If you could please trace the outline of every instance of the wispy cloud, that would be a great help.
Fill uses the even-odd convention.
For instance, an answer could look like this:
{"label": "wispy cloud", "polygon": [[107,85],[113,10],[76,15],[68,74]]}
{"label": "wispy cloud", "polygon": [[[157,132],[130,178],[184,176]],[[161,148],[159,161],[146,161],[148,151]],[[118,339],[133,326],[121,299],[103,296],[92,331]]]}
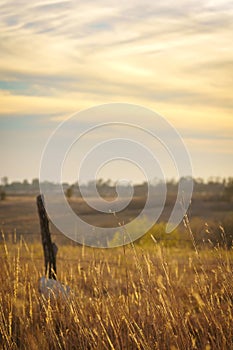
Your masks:
{"label": "wispy cloud", "polygon": [[17,7],[14,0],[1,0],[0,8],[0,120],[8,116],[21,118],[27,116],[36,120],[40,114],[55,122],[80,109],[102,103],[120,101],[142,104],[162,113],[182,131],[188,127],[196,141],[199,130],[210,131],[214,137],[216,130],[227,137],[233,132],[232,111],[233,55],[232,42],[233,20],[233,6],[230,0],[214,0],[194,1],[180,0],[174,3],[172,0],[146,1],[137,0],[127,1],[100,0],[76,1],[37,0],[33,2],[22,0],[17,1]]}

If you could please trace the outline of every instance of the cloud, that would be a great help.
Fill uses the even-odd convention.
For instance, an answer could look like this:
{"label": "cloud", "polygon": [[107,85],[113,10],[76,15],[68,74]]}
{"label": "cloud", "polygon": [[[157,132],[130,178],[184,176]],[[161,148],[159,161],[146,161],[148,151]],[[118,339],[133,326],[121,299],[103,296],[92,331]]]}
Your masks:
{"label": "cloud", "polygon": [[[217,61],[218,66],[213,74],[227,77],[228,67],[223,63],[231,58],[232,52],[224,49],[230,45],[231,22],[232,14],[228,7],[228,3],[216,3],[180,2],[175,7],[171,1],[154,3],[149,2],[142,6],[140,0],[126,4],[122,2],[104,1],[79,3],[74,1],[48,2],[38,1],[32,4],[20,0],[21,11],[16,10],[12,0],[2,4],[2,39],[0,45],[2,55],[0,59],[0,74],[3,80],[15,80],[17,85],[25,81],[31,83],[27,91],[21,91],[26,95],[30,94],[51,96],[62,95],[66,92],[86,94],[88,100],[95,95],[97,101],[101,95],[103,100],[109,96],[133,98],[142,96],[143,102],[152,101],[167,101],[175,103],[202,105],[212,103],[216,105],[232,108],[230,93],[214,85],[209,72],[203,74],[204,67],[214,65]],[[198,74],[197,67],[203,67]]]}
{"label": "cloud", "polygon": [[84,1],[76,0],[38,0],[31,2],[24,0],[17,1],[17,8],[14,0],[2,0],[0,6],[0,122],[4,123],[6,132],[6,117],[22,119],[26,117],[54,124],[78,110],[98,104],[110,102],[126,102],[140,104],[153,109],[164,116],[177,127],[187,140],[197,140],[193,144],[207,140],[204,148],[211,150],[211,139],[216,141],[216,132],[228,149],[227,138],[233,133],[232,110],[232,67],[233,51],[232,47],[233,9],[232,2],[227,0],[177,0],[156,1],[91,0]]}

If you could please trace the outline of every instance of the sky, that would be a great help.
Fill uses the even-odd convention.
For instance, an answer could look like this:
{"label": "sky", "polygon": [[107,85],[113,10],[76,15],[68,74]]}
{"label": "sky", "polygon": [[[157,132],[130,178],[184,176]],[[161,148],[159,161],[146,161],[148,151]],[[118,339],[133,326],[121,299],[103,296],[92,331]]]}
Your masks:
{"label": "sky", "polygon": [[[41,156],[47,140],[60,123],[76,112],[101,104],[117,102],[141,105],[154,111],[166,118],[180,134],[190,154],[193,168],[193,176],[206,178],[213,176],[229,177],[233,175],[233,101],[232,97],[233,75],[233,2],[226,0],[199,0],[195,1],[179,0],[175,2],[170,0],[147,1],[137,0],[126,1],[118,0],[73,1],[27,0],[0,0],[0,177],[8,176],[9,181],[38,178]],[[115,167],[115,162],[110,170],[102,173],[102,177],[112,175],[123,178],[125,169],[133,181],[142,181],[138,171],[125,167],[123,163]],[[77,173],[70,168],[64,180],[73,181]],[[169,167],[164,171],[167,178],[173,177],[173,172]]]}

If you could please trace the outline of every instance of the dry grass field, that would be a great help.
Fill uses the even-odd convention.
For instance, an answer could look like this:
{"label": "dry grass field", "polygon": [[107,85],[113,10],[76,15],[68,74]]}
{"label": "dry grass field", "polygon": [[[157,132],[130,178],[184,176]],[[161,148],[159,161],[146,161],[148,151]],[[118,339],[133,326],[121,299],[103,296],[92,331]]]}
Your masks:
{"label": "dry grass field", "polygon": [[17,244],[8,243],[3,240],[1,244],[0,299],[0,345],[2,349],[112,349],[157,349],[161,350],[190,349],[211,349],[228,350],[233,348],[233,275],[232,271],[233,257],[232,251],[227,251],[220,249],[202,251],[198,253],[194,250],[166,249],[154,243],[150,248],[145,249],[131,245],[109,250],[104,250],[81,247],[61,246],[57,255],[58,280],[71,287],[69,295],[60,295],[46,299],[38,292],[38,280],[43,274],[43,260],[41,244],[28,245],[22,237]]}
{"label": "dry grass field", "polygon": [[[57,279],[71,288],[69,294],[45,297],[38,292],[39,280],[44,274],[43,255],[35,197],[10,197],[0,203],[0,216],[2,235],[0,243],[0,348],[5,350],[12,349],[54,349],[101,350],[106,349],[127,350],[146,349],[171,350],[204,349],[228,350],[233,348],[233,251],[217,247],[210,249],[197,247],[187,248],[174,245],[169,248],[153,240],[145,246],[136,244],[112,249],[98,249],[76,246],[60,235],[52,227],[52,235],[59,247],[57,258]],[[205,212],[205,203],[199,208],[197,200],[191,210],[198,216],[201,209],[202,214],[219,216],[227,210],[219,204],[214,213],[214,208],[207,207]],[[96,214],[83,207],[81,202],[74,199],[72,205],[77,207],[86,219],[105,225]],[[124,216],[132,216],[140,206],[137,201]],[[169,204],[165,209],[164,218],[170,209]],[[193,233],[187,229],[186,237]]]}
{"label": "dry grass field", "polygon": [[[18,237],[22,235],[27,238],[27,241],[34,239],[37,241],[40,236],[40,230],[36,202],[36,196],[22,195],[24,196],[8,196],[6,200],[0,202],[0,229],[3,230],[6,237],[12,237],[15,233]],[[130,220],[138,215],[143,207],[145,202],[144,198],[136,197],[130,204],[127,209],[117,213],[117,220],[113,214],[100,214],[88,206],[81,198],[73,198],[69,199],[69,203],[76,214],[82,219],[90,224],[101,227],[111,227],[113,224],[117,226],[118,221],[126,223]],[[213,221],[217,224],[223,220],[226,215],[233,217],[233,202],[209,201],[195,198],[192,203],[190,211],[192,221],[195,229],[199,229],[199,226],[203,225],[207,221],[210,225]],[[169,218],[175,202],[176,197],[172,196],[167,202],[162,213],[159,221],[163,221],[166,222]],[[52,233],[61,243],[71,243],[52,225]],[[151,210],[153,218],[153,207]]]}

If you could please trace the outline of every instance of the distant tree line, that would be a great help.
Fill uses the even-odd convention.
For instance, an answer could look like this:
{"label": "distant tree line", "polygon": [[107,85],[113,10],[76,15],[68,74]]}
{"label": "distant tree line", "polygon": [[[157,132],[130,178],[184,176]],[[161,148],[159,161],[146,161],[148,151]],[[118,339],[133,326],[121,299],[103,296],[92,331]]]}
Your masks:
{"label": "distant tree line", "polygon": [[[219,200],[232,201],[233,195],[233,177],[224,178],[216,177],[211,177],[207,180],[200,178],[193,179],[194,187],[194,197],[199,196],[204,198],[207,200]],[[86,184],[79,185],[78,183],[71,184],[64,182],[62,185],[65,195],[69,198],[73,196],[81,196],[81,193],[87,196],[92,196],[94,192],[94,187],[96,187],[100,196],[105,197],[113,197],[117,195],[115,183],[110,180],[99,179],[96,181],[90,181]],[[4,200],[8,194],[34,194],[39,192],[39,179],[35,178],[30,182],[26,179],[22,181],[17,181],[9,182],[7,177],[5,176],[1,178],[0,195],[0,199]],[[164,182],[156,178],[148,184],[146,182],[134,185],[134,196],[146,196],[149,187],[153,194],[153,190],[157,191],[159,187],[164,186]],[[176,194],[178,190],[179,182],[185,179],[181,178],[179,181],[172,179],[166,181],[167,193],[170,194]],[[52,191],[58,191],[61,185],[47,181],[43,183]],[[130,186],[122,185],[122,193],[128,196],[130,192]],[[190,178],[185,178],[186,181],[189,180],[193,180]]]}
{"label": "distant tree line", "polygon": [[8,179],[5,175],[1,180],[0,193],[4,193],[5,196],[10,193],[15,193],[13,192],[19,193],[23,193],[38,192],[39,190],[39,180],[36,178],[34,179],[30,182],[26,179],[21,182],[19,181],[14,181],[10,183],[8,180]]}

